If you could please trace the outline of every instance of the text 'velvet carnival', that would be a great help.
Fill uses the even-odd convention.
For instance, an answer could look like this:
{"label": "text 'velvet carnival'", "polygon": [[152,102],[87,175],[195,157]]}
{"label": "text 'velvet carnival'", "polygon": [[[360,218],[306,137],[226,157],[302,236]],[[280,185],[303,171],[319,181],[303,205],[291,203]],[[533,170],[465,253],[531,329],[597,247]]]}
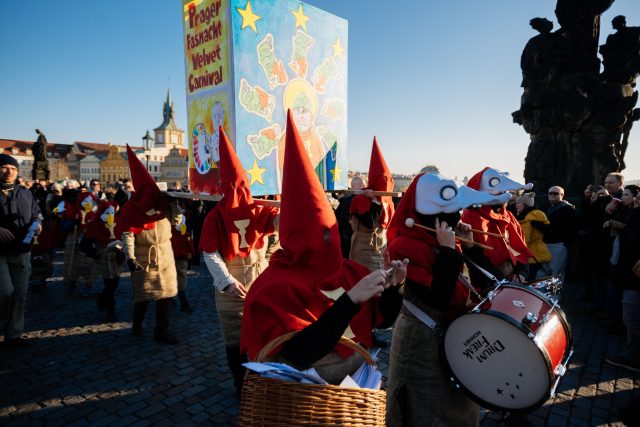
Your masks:
{"label": "text 'velvet carnival'", "polygon": [[188,25],[189,29],[186,33],[185,48],[191,65],[191,69],[188,78],[188,92],[192,93],[197,90],[216,86],[223,82],[222,50],[220,42],[223,29],[223,23],[220,17],[221,1],[219,0],[209,6],[199,9],[192,3],[188,11]]}

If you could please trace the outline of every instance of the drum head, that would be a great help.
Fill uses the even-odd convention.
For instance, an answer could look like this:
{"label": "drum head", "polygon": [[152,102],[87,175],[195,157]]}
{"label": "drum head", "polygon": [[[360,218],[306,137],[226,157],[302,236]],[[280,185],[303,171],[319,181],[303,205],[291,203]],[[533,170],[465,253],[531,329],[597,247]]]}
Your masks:
{"label": "drum head", "polygon": [[447,330],[444,340],[444,351],[446,362],[454,380],[474,401],[487,408],[496,410],[519,411],[531,409],[545,402],[551,387],[550,369],[543,353],[532,339],[519,327],[493,313],[480,312],[463,315],[454,321]]}

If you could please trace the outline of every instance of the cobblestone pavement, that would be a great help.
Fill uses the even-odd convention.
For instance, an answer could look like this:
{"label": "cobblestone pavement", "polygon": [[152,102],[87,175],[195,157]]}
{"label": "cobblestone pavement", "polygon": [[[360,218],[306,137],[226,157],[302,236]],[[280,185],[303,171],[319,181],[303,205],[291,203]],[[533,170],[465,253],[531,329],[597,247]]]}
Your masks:
{"label": "cobblestone pavement", "polygon": [[[25,426],[45,425],[94,426],[234,425],[240,402],[235,398],[231,375],[227,372],[225,352],[219,329],[209,274],[202,264],[190,272],[187,293],[196,311],[190,315],[176,308],[172,314],[172,329],[181,341],[175,346],[157,344],[153,338],[154,312],[147,313],[144,338],[135,338],[130,334],[132,298],[128,275],[122,278],[116,294],[119,323],[103,323],[103,314],[97,311],[95,300],[66,295],[61,277],[51,277],[45,292],[29,294],[25,330],[31,344],[27,349],[10,349],[0,345],[0,425]],[[622,336],[608,335],[597,318],[581,313],[581,285],[573,284],[566,287],[567,294],[563,307],[572,325],[575,354],[554,398],[527,417],[536,426],[569,426],[624,425],[615,418],[617,409],[629,403],[631,397],[640,397],[640,375],[606,364],[604,358],[618,353],[624,341]],[[498,414],[482,410],[481,425],[486,427],[503,425]],[[383,352],[379,367],[386,373],[388,353]],[[56,272],[61,271],[61,253],[56,258]],[[385,330],[381,336],[389,342],[391,332]],[[101,288],[101,283],[96,281],[95,288]]]}

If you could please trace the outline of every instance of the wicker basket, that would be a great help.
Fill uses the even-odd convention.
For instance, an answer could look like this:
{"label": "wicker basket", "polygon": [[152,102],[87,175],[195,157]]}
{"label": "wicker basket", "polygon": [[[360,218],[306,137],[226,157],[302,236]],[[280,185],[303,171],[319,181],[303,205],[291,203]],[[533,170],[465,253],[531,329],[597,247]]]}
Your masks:
{"label": "wicker basket", "polygon": [[[358,426],[385,426],[386,400],[386,392],[382,390],[348,388],[330,385],[304,384],[262,377],[254,372],[248,371],[244,381],[238,426],[319,426],[323,425]],[[262,362],[271,351],[295,335],[297,330],[275,339],[264,347],[256,357],[256,361]],[[371,365],[375,364],[367,350],[343,336],[339,342],[358,352]]]}

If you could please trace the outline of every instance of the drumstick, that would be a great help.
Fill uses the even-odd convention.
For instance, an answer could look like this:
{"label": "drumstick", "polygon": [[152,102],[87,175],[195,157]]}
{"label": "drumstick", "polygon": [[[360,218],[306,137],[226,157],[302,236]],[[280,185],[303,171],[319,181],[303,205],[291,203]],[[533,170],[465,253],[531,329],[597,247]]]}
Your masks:
{"label": "drumstick", "polygon": [[[410,228],[415,227],[421,228],[429,231],[436,232],[436,229],[416,223],[414,219],[408,217],[405,221],[405,225]],[[481,247],[484,249],[493,250],[493,247],[482,244],[462,237],[456,236],[456,239],[462,242],[471,244],[477,246]]]}
{"label": "drumstick", "polygon": [[253,199],[254,203],[258,205],[269,207],[281,208],[280,207],[281,205],[281,201],[279,200],[258,199]]}
{"label": "drumstick", "polygon": [[472,232],[476,233],[490,236],[497,237],[501,239],[504,239],[504,236],[500,234],[475,229],[471,229]]}
{"label": "drumstick", "polygon": [[[376,191],[372,191],[372,195],[375,196],[382,196],[399,197],[403,196],[401,192]],[[342,194],[363,195],[365,194],[365,190],[337,190],[335,191],[331,191],[333,192]]]}

